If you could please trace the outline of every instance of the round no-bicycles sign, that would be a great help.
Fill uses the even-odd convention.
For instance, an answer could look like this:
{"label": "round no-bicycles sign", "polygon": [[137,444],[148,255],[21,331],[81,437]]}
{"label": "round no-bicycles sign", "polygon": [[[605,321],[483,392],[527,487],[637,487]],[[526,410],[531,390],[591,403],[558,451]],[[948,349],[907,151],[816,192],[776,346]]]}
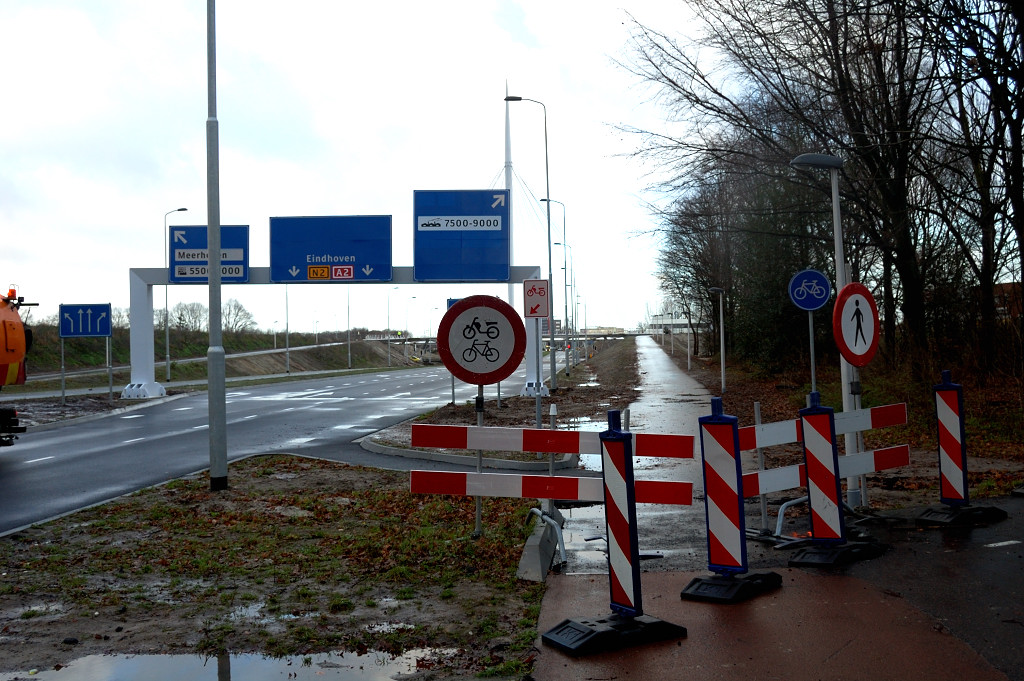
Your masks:
{"label": "round no-bicycles sign", "polygon": [[514,309],[501,299],[491,296],[477,295],[461,299],[449,308],[440,322],[437,334],[438,352],[445,366],[457,378],[467,383],[478,385],[486,385],[500,382],[513,373],[522,361],[526,347],[526,331],[522,320]]}

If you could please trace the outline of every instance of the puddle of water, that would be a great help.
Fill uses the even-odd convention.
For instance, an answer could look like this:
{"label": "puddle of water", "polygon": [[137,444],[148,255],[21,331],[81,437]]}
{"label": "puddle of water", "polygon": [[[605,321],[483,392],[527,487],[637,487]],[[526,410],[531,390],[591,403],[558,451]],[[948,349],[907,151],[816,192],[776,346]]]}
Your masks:
{"label": "puddle of water", "polygon": [[0,673],[0,681],[31,679],[73,681],[108,681],[112,679],[145,679],[149,681],[179,681],[184,678],[193,681],[230,681],[234,679],[249,681],[266,681],[285,678],[298,680],[331,679],[346,681],[389,681],[399,674],[409,674],[425,668],[442,669],[444,656],[455,654],[455,650],[417,649],[398,657],[372,652],[361,655],[329,653],[298,657],[274,659],[252,654],[227,655],[211,658],[188,655],[92,655],[75,660],[58,670],[47,670]]}

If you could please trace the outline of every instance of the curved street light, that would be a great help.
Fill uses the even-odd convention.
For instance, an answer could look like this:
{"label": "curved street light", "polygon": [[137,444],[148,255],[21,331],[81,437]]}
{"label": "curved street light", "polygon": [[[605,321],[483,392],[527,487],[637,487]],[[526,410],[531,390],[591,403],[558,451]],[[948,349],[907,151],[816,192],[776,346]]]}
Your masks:
{"label": "curved street light", "polygon": [[[548,289],[553,296],[552,251],[551,226],[549,159],[546,105],[540,101],[519,96],[507,95],[503,101],[512,102],[526,101],[538,104],[543,108],[544,132],[546,192],[545,191],[547,226],[548,281]],[[555,365],[555,346],[553,316],[549,305],[549,313],[548,318],[549,330],[551,389],[553,391],[557,390],[557,377]]]}
{"label": "curved street light", "polygon": [[[164,323],[165,327],[166,375],[166,379],[169,383],[171,379],[170,347],[169,338],[169,326],[168,295],[169,281],[165,286],[165,314]],[[165,213],[164,218],[165,248],[165,260],[164,264],[165,274],[169,277],[169,252],[171,248],[168,231],[167,218],[171,213],[188,211],[188,208],[183,208],[174,209]]]}

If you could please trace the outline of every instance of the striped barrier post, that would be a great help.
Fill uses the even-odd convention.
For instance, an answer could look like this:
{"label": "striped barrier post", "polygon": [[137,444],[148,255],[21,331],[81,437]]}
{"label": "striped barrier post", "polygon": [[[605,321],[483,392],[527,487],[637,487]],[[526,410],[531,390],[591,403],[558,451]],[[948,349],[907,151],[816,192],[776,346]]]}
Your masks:
{"label": "striped barrier post", "polygon": [[698,418],[703,469],[709,569],[718,576],[694,578],[679,594],[683,599],[722,602],[738,602],[781,585],[781,577],[774,573],[757,574],[737,579],[738,574],[747,573],[746,530],[742,470],[741,466],[737,417],[723,414],[722,397],[714,397],[711,401],[712,415]]}
{"label": "striped barrier post", "polygon": [[960,506],[969,504],[967,472],[967,458],[963,412],[963,398],[962,385],[951,383],[951,373],[947,370],[942,372],[942,383],[933,387],[937,421],[940,482],[940,502],[952,506]]}
{"label": "striped barrier post", "polygon": [[803,441],[811,525],[811,546],[796,550],[789,562],[789,566],[833,566],[878,556],[884,551],[884,547],[874,542],[847,543],[842,496],[839,458],[836,443],[836,423],[834,409],[820,405],[820,393],[810,392],[810,407],[800,410],[800,425]]}
{"label": "striped barrier post", "polygon": [[941,374],[942,383],[933,386],[937,430],[941,508],[927,508],[917,519],[918,525],[933,526],[963,526],[984,525],[1007,518],[1006,511],[993,507],[971,507],[969,497],[967,457],[962,385],[951,382],[951,371],[943,370]]}
{"label": "striped barrier post", "polygon": [[845,521],[841,501],[842,497],[833,408],[820,406],[819,395],[811,392],[811,406],[800,410],[800,419],[804,445],[804,452],[811,520],[811,531],[813,539],[818,542],[845,542]]}
{"label": "striped barrier post", "polygon": [[601,433],[603,483],[608,549],[609,576],[612,612],[628,617],[635,617],[643,614],[640,581],[635,489],[632,456],[632,439],[628,432],[622,432],[618,412],[614,412],[614,416],[609,415],[609,430]]}

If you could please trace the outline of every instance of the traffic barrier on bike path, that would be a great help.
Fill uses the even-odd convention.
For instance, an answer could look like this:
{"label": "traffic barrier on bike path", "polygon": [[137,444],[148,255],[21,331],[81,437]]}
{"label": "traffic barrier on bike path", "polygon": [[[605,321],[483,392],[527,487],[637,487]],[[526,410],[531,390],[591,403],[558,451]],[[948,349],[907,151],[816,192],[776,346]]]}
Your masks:
{"label": "traffic barrier on bike path", "polygon": [[[658,641],[686,637],[686,628],[643,614],[637,534],[636,502],[672,503],[661,496],[665,489],[687,490],[675,503],[692,503],[692,483],[657,482],[653,485],[641,484],[650,481],[635,481],[633,473],[633,434],[621,429],[620,412],[611,410],[608,414],[608,430],[599,434],[602,459],[601,497],[605,505],[608,546],[609,582],[611,615],[594,619],[567,619],[542,635],[543,642],[575,657]],[[591,479],[547,476],[525,476],[490,474],[447,474],[425,471],[411,471],[410,484],[412,492],[433,493],[452,493],[447,484],[463,476],[466,482],[465,494],[499,493],[503,496],[528,496],[533,498],[578,498],[583,494],[594,496]],[[512,478],[522,478],[518,495]],[[658,491],[651,499],[646,498],[645,489]],[[510,432],[503,438],[516,438]],[[540,451],[531,447],[528,451]],[[483,480],[501,478],[505,480]]]}
{"label": "traffic barrier on bike path", "polygon": [[942,383],[933,386],[936,412],[940,486],[940,501],[944,507],[926,509],[918,518],[918,525],[960,526],[984,524],[1005,519],[1008,515],[1001,509],[990,507],[976,507],[970,505],[968,483],[968,466],[964,420],[963,393],[962,386],[951,382],[951,371],[945,370],[941,373]]}
{"label": "traffic barrier on bike path", "polygon": [[811,524],[811,546],[797,549],[789,562],[789,566],[835,566],[880,555],[886,548],[873,542],[848,543],[842,499],[841,476],[836,439],[836,421],[834,409],[820,405],[820,395],[813,391],[810,395],[810,406],[800,410]]}
{"label": "traffic barrier on bike path", "polygon": [[746,531],[737,417],[723,414],[722,398],[716,397],[711,399],[712,415],[699,418],[705,501],[709,569],[717,576],[693,578],[680,594],[683,599],[719,602],[738,602],[781,586],[781,576],[775,573],[763,573],[742,577],[738,576],[747,572]]}

